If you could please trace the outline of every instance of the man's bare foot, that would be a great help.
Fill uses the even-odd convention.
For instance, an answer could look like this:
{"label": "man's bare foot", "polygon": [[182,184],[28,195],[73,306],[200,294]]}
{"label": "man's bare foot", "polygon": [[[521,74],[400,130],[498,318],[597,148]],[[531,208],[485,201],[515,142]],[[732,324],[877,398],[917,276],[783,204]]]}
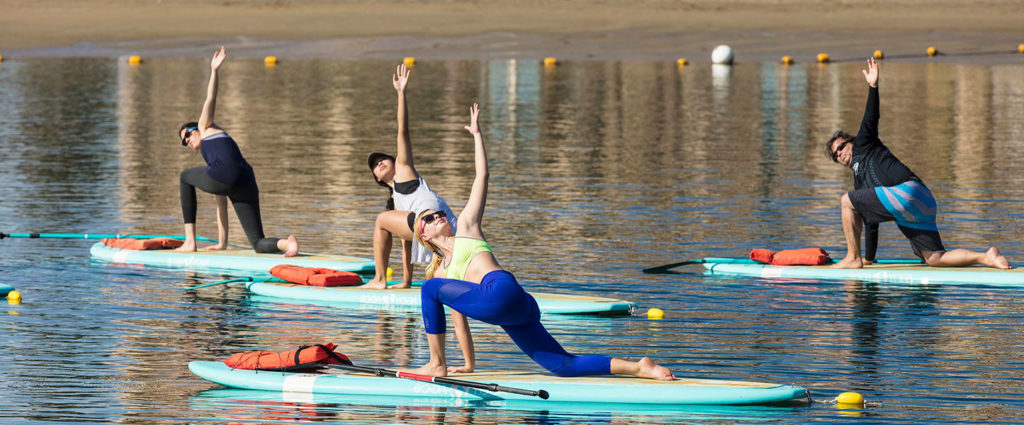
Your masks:
{"label": "man's bare foot", "polygon": [[385,279],[376,276],[366,283],[360,286],[360,288],[371,289],[387,289],[387,283]]}
{"label": "man's bare foot", "polygon": [[288,247],[284,254],[284,257],[293,257],[298,254],[299,248],[297,240],[294,235],[290,235],[287,239]]}
{"label": "man's bare foot", "polygon": [[861,257],[848,257],[850,256],[844,258],[839,262],[831,266],[833,268],[856,269],[859,268],[863,268],[863,261]]}
{"label": "man's bare foot", "polygon": [[196,252],[197,248],[195,242],[190,243],[186,242],[186,243],[179,247],[174,249],[175,251],[182,252]]}
{"label": "man's bare foot", "polygon": [[447,366],[444,364],[437,364],[429,363],[424,365],[417,369],[414,373],[431,376],[438,377],[443,377],[447,376]]}
{"label": "man's bare foot", "polygon": [[1007,259],[1001,253],[996,247],[991,247],[986,253],[986,264],[1000,269],[1010,269],[1011,266]]}
{"label": "man's bare foot", "polygon": [[647,357],[643,357],[638,363],[639,369],[637,376],[640,377],[659,380],[675,380],[674,374],[668,369],[662,366],[658,365]]}

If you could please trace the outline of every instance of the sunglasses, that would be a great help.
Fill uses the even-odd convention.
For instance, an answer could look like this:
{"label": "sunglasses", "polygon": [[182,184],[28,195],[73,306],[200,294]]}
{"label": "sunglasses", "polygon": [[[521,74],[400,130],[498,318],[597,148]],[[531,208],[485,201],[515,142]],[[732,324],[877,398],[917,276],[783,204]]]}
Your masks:
{"label": "sunglasses", "polygon": [[444,218],[447,216],[445,211],[436,211],[435,213],[423,215],[421,219],[424,223],[428,224],[432,222],[438,218]]}
{"label": "sunglasses", "polygon": [[185,132],[182,138],[182,146],[188,146],[187,141],[193,131],[197,131],[197,127],[189,127]]}
{"label": "sunglasses", "polygon": [[841,151],[851,142],[847,140],[840,144],[838,148],[836,150],[832,151],[831,152],[831,156],[833,161],[836,162],[838,161],[838,156],[840,151]]}

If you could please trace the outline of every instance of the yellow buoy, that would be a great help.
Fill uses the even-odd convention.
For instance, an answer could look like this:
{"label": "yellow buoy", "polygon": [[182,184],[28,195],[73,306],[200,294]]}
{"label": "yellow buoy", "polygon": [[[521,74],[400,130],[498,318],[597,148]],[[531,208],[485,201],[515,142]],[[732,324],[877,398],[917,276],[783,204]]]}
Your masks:
{"label": "yellow buoy", "polygon": [[13,305],[21,304],[22,298],[22,297],[21,293],[15,290],[8,292],[7,297],[9,304],[15,304]]}
{"label": "yellow buoy", "polygon": [[[3,56],[1,54],[0,56],[0,62],[4,61],[3,60]],[[1024,46],[1023,44],[1022,46]]]}
{"label": "yellow buoy", "polygon": [[929,57],[932,57],[938,54],[938,51],[936,47],[932,46],[931,46],[927,48],[926,52]]}
{"label": "yellow buoy", "polygon": [[[1019,44],[1017,49],[1019,53],[1024,53],[1024,44]],[[2,56],[0,56],[0,60],[2,60]]]}
{"label": "yellow buoy", "polygon": [[128,58],[128,63],[131,65],[138,65],[142,63],[141,57],[136,55],[133,55]]}
{"label": "yellow buoy", "polygon": [[828,63],[830,60],[830,56],[826,53],[819,53],[817,56],[817,62],[820,63]]}
{"label": "yellow buoy", "polygon": [[839,405],[858,406],[856,407],[863,406],[864,400],[862,395],[858,393],[854,392],[845,392],[838,395],[836,400]]}
{"label": "yellow buoy", "polygon": [[274,66],[278,63],[278,59],[274,56],[267,56],[264,58],[264,62],[265,66]]}
{"label": "yellow buoy", "polygon": [[386,277],[390,279],[394,274],[394,270],[390,267],[388,267],[386,271]]}
{"label": "yellow buoy", "polygon": [[405,57],[403,60],[403,65],[404,63],[407,67],[411,67],[415,66],[416,60],[414,57]]}
{"label": "yellow buoy", "polygon": [[785,65],[792,65],[794,62],[793,58],[789,56],[783,56],[781,59],[781,63]]}
{"label": "yellow buoy", "polygon": [[543,61],[544,65],[547,66],[553,66],[557,65],[557,59],[553,57],[546,57]]}
{"label": "yellow buoy", "polygon": [[875,59],[883,59],[884,55],[882,51],[880,50],[876,50],[873,55]]}
{"label": "yellow buoy", "polygon": [[678,58],[676,64],[677,62],[677,66],[681,67],[689,65],[688,64],[688,62],[686,58]]}
{"label": "yellow buoy", "polygon": [[648,310],[647,314],[648,318],[654,320],[658,320],[664,318],[664,312],[660,309],[656,308],[652,308]]}

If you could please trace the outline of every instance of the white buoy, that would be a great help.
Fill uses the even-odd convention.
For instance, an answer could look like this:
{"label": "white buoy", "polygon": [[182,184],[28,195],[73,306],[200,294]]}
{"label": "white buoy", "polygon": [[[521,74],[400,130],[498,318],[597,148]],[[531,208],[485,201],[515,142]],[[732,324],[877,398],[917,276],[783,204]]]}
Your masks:
{"label": "white buoy", "polygon": [[734,57],[732,49],[727,45],[719,45],[713,49],[711,55],[711,59],[713,64],[717,64],[732,65]]}

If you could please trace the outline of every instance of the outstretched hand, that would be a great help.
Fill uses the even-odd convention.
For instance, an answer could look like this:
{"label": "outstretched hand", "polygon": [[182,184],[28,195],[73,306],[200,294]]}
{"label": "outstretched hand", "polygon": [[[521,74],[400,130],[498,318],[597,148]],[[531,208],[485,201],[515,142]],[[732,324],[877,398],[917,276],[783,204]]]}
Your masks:
{"label": "outstretched hand", "polygon": [[868,70],[861,70],[867,82],[870,87],[876,88],[879,76],[879,70],[880,64],[872,57],[867,59]]}
{"label": "outstretched hand", "polygon": [[470,110],[470,114],[471,120],[471,124],[463,127],[473,135],[476,135],[480,133],[478,125],[479,107],[477,103],[474,103]]}
{"label": "outstretched hand", "polygon": [[216,52],[211,60],[211,69],[215,71],[219,68],[225,59],[226,58],[225,47],[221,46],[220,50]]}
{"label": "outstretched hand", "polygon": [[411,70],[407,68],[405,64],[401,64],[396,67],[396,72],[393,76],[393,82],[394,88],[398,91],[404,91],[407,85]]}

